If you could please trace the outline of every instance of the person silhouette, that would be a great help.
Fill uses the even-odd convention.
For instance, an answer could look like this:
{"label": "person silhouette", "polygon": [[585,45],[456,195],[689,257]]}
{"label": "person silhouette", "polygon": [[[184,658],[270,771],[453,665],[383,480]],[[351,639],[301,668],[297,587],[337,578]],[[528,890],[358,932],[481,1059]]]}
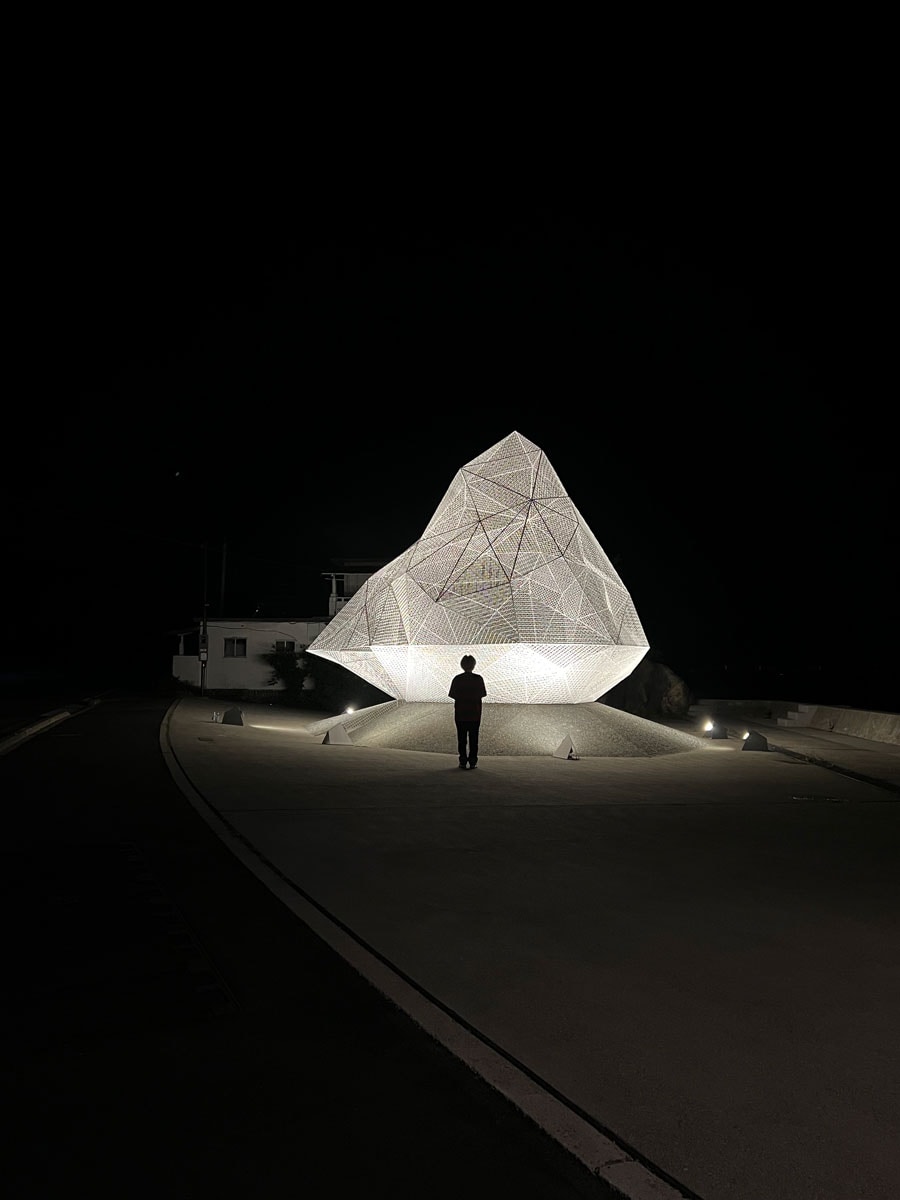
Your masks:
{"label": "person silhouette", "polygon": [[456,726],[460,769],[475,769],[478,761],[479,735],[482,710],[482,698],[487,694],[483,676],[473,673],[477,660],[470,654],[465,654],[459,663],[463,670],[453,678],[448,694],[454,701],[454,717]]}

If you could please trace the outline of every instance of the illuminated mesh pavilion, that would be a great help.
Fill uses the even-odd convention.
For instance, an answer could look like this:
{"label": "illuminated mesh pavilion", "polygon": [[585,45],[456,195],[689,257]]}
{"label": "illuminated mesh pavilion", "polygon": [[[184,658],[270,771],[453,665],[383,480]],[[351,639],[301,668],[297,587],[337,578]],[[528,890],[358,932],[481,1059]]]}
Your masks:
{"label": "illuminated mesh pavilion", "polygon": [[447,691],[464,653],[473,653],[488,688],[487,703],[577,703],[593,701],[631,673],[649,647],[627,589],[566,492],[542,450],[515,431],[458,471],[420,540],[370,578],[311,644],[308,651],[343,665],[389,695],[407,701],[449,701]]}

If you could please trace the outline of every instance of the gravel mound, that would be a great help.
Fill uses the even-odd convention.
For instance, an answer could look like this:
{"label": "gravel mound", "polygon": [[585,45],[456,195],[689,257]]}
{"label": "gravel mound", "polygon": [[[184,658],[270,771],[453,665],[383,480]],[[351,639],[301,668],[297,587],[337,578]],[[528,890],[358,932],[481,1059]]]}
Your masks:
{"label": "gravel mound", "polygon": [[[480,755],[551,755],[568,736],[578,757],[646,757],[701,749],[704,743],[697,737],[599,703],[574,704],[484,704],[480,740]],[[349,714],[344,714],[318,721],[308,727],[309,734],[324,737],[340,725],[355,745],[456,754],[456,739],[452,703],[429,703],[394,700]]]}

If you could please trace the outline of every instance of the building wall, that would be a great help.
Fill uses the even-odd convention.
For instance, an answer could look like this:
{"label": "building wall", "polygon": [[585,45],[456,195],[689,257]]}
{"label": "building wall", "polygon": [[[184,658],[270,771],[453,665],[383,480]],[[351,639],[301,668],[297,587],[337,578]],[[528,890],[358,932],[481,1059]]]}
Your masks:
{"label": "building wall", "polygon": [[[272,652],[276,641],[294,642],[297,650],[309,645],[326,625],[327,621],[309,620],[235,620],[220,619],[208,621],[208,657],[205,686],[208,691],[225,690],[282,691],[282,684],[270,685],[271,669],[260,657]],[[196,687],[200,684],[199,663],[195,657],[176,654],[173,658],[173,676]],[[225,657],[226,639],[246,639],[246,655],[242,657]]]}
{"label": "building wall", "polygon": [[173,678],[196,687],[201,686],[201,675],[199,657],[195,655],[173,655],[172,670]]}
{"label": "building wall", "polygon": [[331,591],[329,599],[329,616],[333,618],[373,574],[374,566],[373,570],[361,571],[338,571],[327,573],[331,581]]}

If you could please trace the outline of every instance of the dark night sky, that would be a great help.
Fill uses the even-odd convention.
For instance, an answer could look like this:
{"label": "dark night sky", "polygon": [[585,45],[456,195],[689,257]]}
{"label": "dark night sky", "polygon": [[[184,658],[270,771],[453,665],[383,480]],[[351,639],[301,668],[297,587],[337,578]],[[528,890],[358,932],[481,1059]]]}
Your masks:
{"label": "dark night sky", "polygon": [[158,666],[162,633],[192,619],[202,603],[201,544],[208,539],[211,613],[218,611],[221,542],[228,541],[226,610],[317,617],[325,607],[324,572],[333,557],[394,557],[418,537],[458,467],[515,429],[541,446],[632,594],[655,653],[698,688],[714,687],[722,667],[784,671],[791,683],[820,688],[814,699],[893,708],[898,655],[893,643],[897,491],[893,383],[882,371],[888,314],[881,308],[882,226],[861,195],[851,204],[817,185],[733,173],[692,189],[657,180],[612,202],[606,181],[544,195],[474,187],[300,189],[296,204],[228,203],[137,172],[42,211],[27,242],[16,337],[28,367],[12,400],[4,482],[8,576],[4,602],[14,633],[9,656],[81,661],[88,654]]}

